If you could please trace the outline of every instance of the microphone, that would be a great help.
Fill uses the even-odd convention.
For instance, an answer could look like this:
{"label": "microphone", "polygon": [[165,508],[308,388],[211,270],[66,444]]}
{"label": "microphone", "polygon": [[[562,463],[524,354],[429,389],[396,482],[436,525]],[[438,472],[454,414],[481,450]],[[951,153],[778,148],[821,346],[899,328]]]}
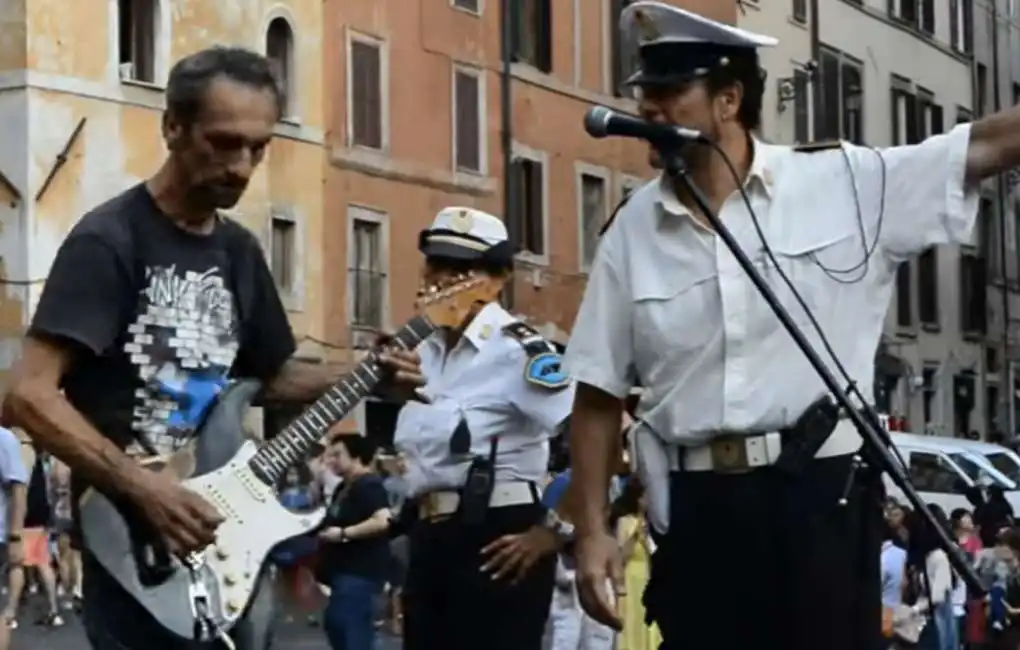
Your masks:
{"label": "microphone", "polygon": [[708,142],[700,131],[678,126],[653,122],[619,112],[604,106],[594,106],[585,113],[584,127],[588,135],[598,139],[613,136],[636,138],[646,140],[657,146],[678,146],[691,141]]}

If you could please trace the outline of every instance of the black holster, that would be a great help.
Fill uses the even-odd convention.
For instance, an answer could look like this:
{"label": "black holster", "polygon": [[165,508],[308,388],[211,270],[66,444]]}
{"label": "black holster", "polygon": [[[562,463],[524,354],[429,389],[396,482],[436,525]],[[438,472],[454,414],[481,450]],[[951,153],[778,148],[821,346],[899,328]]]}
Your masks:
{"label": "black holster", "polygon": [[823,397],[810,406],[801,416],[794,425],[781,431],[782,449],[775,465],[779,470],[792,475],[799,475],[803,470],[816,456],[818,452],[834,430],[840,419],[840,409],[827,398]]}
{"label": "black holster", "polygon": [[468,526],[477,526],[483,524],[490,505],[495,483],[495,466],[498,443],[498,437],[494,437],[491,442],[489,457],[477,456],[473,459],[469,469],[466,482],[460,493],[460,499],[457,516],[461,522]]}

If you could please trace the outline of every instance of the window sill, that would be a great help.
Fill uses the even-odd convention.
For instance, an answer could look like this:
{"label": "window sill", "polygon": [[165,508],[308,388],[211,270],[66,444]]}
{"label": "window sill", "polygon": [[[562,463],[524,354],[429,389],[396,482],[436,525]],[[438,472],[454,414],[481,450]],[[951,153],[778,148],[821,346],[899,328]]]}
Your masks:
{"label": "window sill", "polygon": [[970,332],[965,331],[961,333],[961,338],[966,342],[975,343],[979,343],[984,341],[986,337],[985,335],[979,332],[970,331]]}
{"label": "window sill", "polygon": [[806,17],[803,21],[793,16],[788,16],[788,23],[794,27],[805,31],[809,31],[809,27]]}
{"label": "window sill", "polygon": [[297,127],[302,127],[302,122],[301,118],[295,115],[290,115],[279,118],[279,124]]}
{"label": "window sill", "polygon": [[330,154],[331,165],[337,168],[356,172],[378,178],[427,187],[446,192],[464,194],[476,197],[490,197],[495,195],[499,188],[497,179],[489,177],[471,177],[456,174],[448,170],[440,170],[412,163],[406,163],[389,158],[383,152],[368,150],[361,147],[350,148],[334,147]]}
{"label": "window sill", "polygon": [[941,327],[939,323],[933,322],[926,323],[922,322],[920,326],[922,331],[926,333],[937,334],[941,332]]}
{"label": "window sill", "polygon": [[123,78],[119,81],[122,85],[145,89],[155,92],[164,92],[166,88],[158,83],[128,78]]}
{"label": "window sill", "polygon": [[917,332],[916,327],[912,326],[897,326],[896,332],[896,336],[900,338],[913,339],[917,339]]}
{"label": "window sill", "polygon": [[531,266],[548,267],[549,265],[549,259],[547,254],[542,254],[542,255],[526,251],[516,253],[515,260]]}
{"label": "window sill", "polygon": [[451,8],[455,11],[462,13],[475,18],[480,18],[482,15],[482,9],[481,0],[479,0],[477,9],[472,9],[460,6],[455,2],[451,2]]}

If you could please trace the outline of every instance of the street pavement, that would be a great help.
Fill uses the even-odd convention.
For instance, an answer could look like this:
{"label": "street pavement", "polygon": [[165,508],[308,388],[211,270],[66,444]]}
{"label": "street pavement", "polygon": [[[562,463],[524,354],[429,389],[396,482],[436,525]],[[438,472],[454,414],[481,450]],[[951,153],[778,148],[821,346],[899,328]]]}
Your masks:
{"label": "street pavement", "polygon": [[[48,628],[32,625],[34,617],[26,616],[22,625],[12,632],[12,650],[87,650],[88,646],[80,623],[75,615],[69,612],[66,617],[66,625],[60,628]],[[321,627],[313,627],[302,621],[282,622],[274,648],[278,650],[330,650]],[[377,650],[401,650],[402,645],[399,639],[388,635],[382,635],[377,644]]]}

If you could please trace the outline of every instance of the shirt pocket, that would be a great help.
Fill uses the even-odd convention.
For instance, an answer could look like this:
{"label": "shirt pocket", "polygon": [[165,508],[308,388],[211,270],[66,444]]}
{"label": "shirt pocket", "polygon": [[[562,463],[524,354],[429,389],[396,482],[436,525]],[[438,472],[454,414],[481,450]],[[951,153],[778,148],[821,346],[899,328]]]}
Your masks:
{"label": "shirt pocket", "polygon": [[[788,310],[794,321],[800,324],[810,321],[808,312],[817,319],[825,312],[831,311],[838,303],[842,294],[842,288],[862,279],[866,269],[863,263],[865,251],[859,236],[855,237],[852,231],[827,232],[823,230],[806,229],[800,232],[791,233],[772,244],[770,248],[775,259],[766,259],[766,279],[784,307]],[[768,308],[763,299],[759,301],[761,307]],[[784,277],[775,269],[776,264]]]}
{"label": "shirt pocket", "polygon": [[670,350],[685,351],[700,348],[710,342],[714,334],[706,324],[709,314],[720,314],[717,275],[714,269],[699,269],[685,268],[681,265],[674,269],[657,265],[637,278],[633,290],[634,299],[633,310],[635,346],[637,350],[657,354],[667,354]]}

